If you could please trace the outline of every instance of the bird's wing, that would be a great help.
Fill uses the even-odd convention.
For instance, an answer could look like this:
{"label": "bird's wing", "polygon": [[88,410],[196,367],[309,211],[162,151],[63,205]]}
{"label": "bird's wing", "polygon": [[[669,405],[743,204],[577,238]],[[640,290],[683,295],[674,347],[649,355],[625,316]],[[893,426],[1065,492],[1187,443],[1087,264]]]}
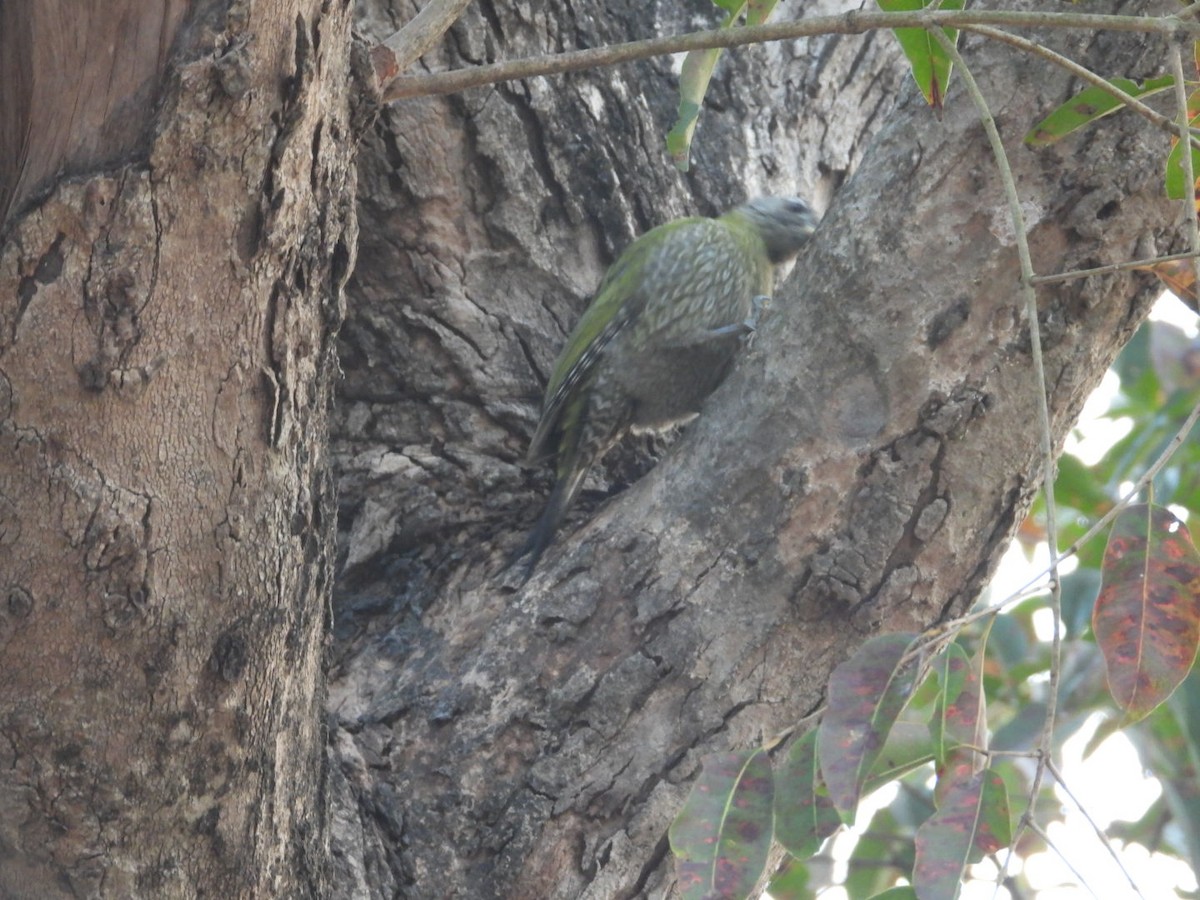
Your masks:
{"label": "bird's wing", "polygon": [[731,227],[723,220],[702,220],[704,225],[676,237],[687,245],[684,249],[662,253],[663,271],[649,273],[645,281],[659,286],[644,314],[636,324],[641,344],[663,347],[684,347],[727,338],[741,325],[752,297],[770,289],[771,268],[756,234]]}
{"label": "bird's wing", "polygon": [[555,386],[552,393],[548,387],[547,398],[527,455],[527,462],[533,464],[548,458],[557,452],[557,446],[550,446],[551,439],[561,419],[567,402],[577,388],[593,371],[597,360],[606,346],[629,321],[631,317],[618,309],[618,314],[603,328],[593,341],[584,346],[572,365],[561,378],[551,380],[551,384]]}
{"label": "bird's wing", "polygon": [[677,220],[651,230],[630,244],[606,273],[592,301],[572,331],[559,357],[547,386],[543,410],[527,456],[528,463],[535,463],[553,454],[556,448],[549,446],[568,399],[579,385],[590,376],[605,348],[619,332],[639,315],[650,298],[641,289],[647,267],[652,265],[667,243],[680,230],[703,222],[706,228],[712,220],[691,218]]}

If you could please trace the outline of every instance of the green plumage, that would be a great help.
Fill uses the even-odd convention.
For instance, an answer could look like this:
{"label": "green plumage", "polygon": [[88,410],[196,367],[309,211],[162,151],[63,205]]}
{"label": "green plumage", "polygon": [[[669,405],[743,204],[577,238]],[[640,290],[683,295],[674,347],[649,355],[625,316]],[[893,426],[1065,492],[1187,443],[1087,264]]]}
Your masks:
{"label": "green plumage", "polygon": [[793,257],[815,228],[817,220],[808,205],[798,198],[760,198],[714,219],[684,218],[655,228],[633,242],[607,272],[593,300],[570,335],[549,380],[541,417],[527,457],[531,464],[553,458],[557,478],[544,513],[513,561],[528,554],[525,573],[528,577],[573,502],[591,465],[629,432],[660,432],[696,416],[702,403],[726,375],[747,332],[755,298],[771,293],[775,265]]}

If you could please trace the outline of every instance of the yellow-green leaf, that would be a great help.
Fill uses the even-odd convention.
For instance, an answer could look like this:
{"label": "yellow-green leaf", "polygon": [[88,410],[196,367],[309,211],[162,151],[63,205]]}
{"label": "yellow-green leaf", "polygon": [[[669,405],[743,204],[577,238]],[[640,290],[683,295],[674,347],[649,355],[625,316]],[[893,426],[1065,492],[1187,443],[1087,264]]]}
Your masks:
{"label": "yellow-green leaf", "polygon": [[[1055,109],[1024,136],[1024,143],[1035,147],[1046,146],[1059,140],[1079,129],[1123,108],[1124,104],[1110,93],[1095,85],[1083,90]],[[1134,98],[1146,97],[1170,88],[1174,83],[1173,76],[1164,76],[1138,83],[1126,78],[1112,78],[1109,83]]]}
{"label": "yellow-green leaf", "polygon": [[[936,110],[941,111],[951,72],[952,62],[941,43],[925,28],[907,27],[892,30],[909,62],[913,76],[927,102]],[[933,0],[877,0],[878,6],[886,12],[916,11],[928,7]],[[965,6],[965,0],[946,0],[938,6],[938,10],[960,10]],[[953,43],[957,43],[958,29],[944,28],[944,33]]]}

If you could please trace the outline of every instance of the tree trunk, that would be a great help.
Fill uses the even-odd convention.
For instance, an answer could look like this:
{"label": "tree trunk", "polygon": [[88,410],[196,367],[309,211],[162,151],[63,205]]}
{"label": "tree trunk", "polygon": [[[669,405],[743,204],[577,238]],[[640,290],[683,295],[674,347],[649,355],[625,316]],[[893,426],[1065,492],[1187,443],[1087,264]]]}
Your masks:
{"label": "tree trunk", "polygon": [[246,3],[148,4],[123,2],[0,4],[0,133],[7,137],[0,176],[0,212],[12,208],[0,252],[0,806],[0,897],[327,897],[328,822],[323,758],[324,634],[332,574],[333,495],[324,440],[343,284],[352,265],[356,236],[348,71],[350,14],[346,4],[295,0],[264,9]]}
{"label": "tree trunk", "polygon": [[[828,671],[872,633],[925,626],[966,607],[985,583],[1041,482],[1036,391],[1010,216],[976,112],[957,81],[940,119],[925,106],[896,62],[889,35],[800,41],[726,54],[706,107],[689,175],[670,172],[660,143],[673,115],[675,81],[669,60],[399,103],[384,114],[361,159],[363,244],[343,346],[344,381],[333,443],[341,476],[342,564],[333,683],[337,896],[624,897],[669,893],[672,881],[665,835],[704,753],[756,744],[819,705]],[[545,499],[550,475],[519,467],[555,353],[608,262],[637,233],[686,211],[714,212],[747,194],[797,190],[830,209],[731,379],[655,469],[601,506],[592,495],[524,588],[499,570]],[[1025,131],[1076,87],[1059,70],[973,38],[964,49],[997,118],[1016,171],[1040,274],[1166,252],[1176,238],[1160,183],[1167,138],[1128,114],[1054,149],[1034,153],[1019,145]],[[1039,289],[1054,442],[1058,447],[1087,395],[1144,314],[1157,288],[1147,276],[1124,273]],[[482,4],[454,29],[441,63],[463,65],[696,27],[675,4],[609,3],[591,19],[574,3],[545,10]],[[1159,71],[1164,48],[1142,37],[1038,35],[1105,73],[1142,78]],[[591,485],[611,491],[646,470],[645,444],[612,455]],[[391,28],[381,4],[365,3],[367,28]]]}

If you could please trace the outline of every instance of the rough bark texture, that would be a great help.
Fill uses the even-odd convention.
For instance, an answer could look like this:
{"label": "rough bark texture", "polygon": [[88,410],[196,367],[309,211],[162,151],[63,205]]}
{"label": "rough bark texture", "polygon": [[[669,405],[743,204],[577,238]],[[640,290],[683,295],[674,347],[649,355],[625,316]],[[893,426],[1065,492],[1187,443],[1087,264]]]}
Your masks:
{"label": "rough bark texture", "polygon": [[[818,705],[829,669],[873,632],[924,626],[967,605],[985,582],[1040,483],[1034,385],[1012,231],[996,172],[971,102],[955,87],[940,122],[919,100],[882,36],[760,47],[725,57],[700,128],[693,172],[681,177],[668,169],[660,143],[674,108],[669,61],[400,103],[382,117],[361,162],[363,242],[343,348],[344,382],[334,444],[341,474],[344,580],[338,603],[337,664],[331,689],[339,896],[597,897],[660,896],[672,888],[665,832],[706,752],[754,744]],[[652,472],[597,509],[594,495],[524,589],[497,569],[537,513],[549,476],[519,468],[553,356],[608,261],[639,231],[686,211],[712,212],[747,194],[798,189],[831,206],[824,225],[777,296],[752,350],[685,436]],[[1022,149],[1020,135],[1073,88],[1057,70],[972,39],[966,55],[992,103],[1016,169],[1041,273],[1166,251],[1175,237],[1158,181],[1165,138],[1128,115],[1048,153]],[[1121,274],[1039,291],[1056,444],[1156,291],[1146,276]],[[674,4],[481,4],[454,30],[441,64],[460,65],[696,27]],[[1141,77],[1160,70],[1161,48],[1140,37],[1042,35],[1103,70]],[[645,469],[643,447],[613,458],[593,484],[619,487]],[[365,26],[382,30],[412,14],[366,2]]]}
{"label": "rough bark texture", "polygon": [[[49,4],[2,4],[34,64],[14,83],[0,132],[23,128],[38,155],[0,173],[0,197],[22,195],[46,173],[71,171],[11,222],[0,249],[0,781],[0,896],[14,898],[97,897],[327,897],[322,658],[332,570],[333,494],[323,442],[343,284],[352,265],[356,235],[348,103],[349,11],[344,3],[194,3],[186,21],[152,3],[70,4],[80,23],[79,42],[62,49]],[[122,37],[114,58],[109,25],[120,25]]]}

